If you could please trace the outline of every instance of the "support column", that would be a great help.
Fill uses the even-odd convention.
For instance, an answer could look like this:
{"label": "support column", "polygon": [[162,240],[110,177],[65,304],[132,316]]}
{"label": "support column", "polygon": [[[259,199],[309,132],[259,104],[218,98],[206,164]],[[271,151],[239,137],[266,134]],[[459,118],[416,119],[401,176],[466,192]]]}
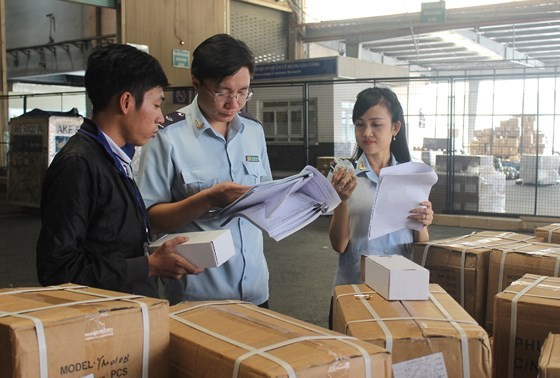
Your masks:
{"label": "support column", "polygon": [[355,38],[350,38],[346,39],[346,56],[348,57],[359,58],[360,56],[360,51],[361,45],[359,41]]}
{"label": "support column", "polygon": [[467,122],[468,126],[467,135],[467,142],[474,140],[474,132],[476,124],[476,119],[478,99],[479,88],[480,80],[469,80],[468,83],[469,88],[468,93],[468,114],[469,114]]}
{"label": "support column", "polygon": [[6,31],[5,26],[5,0],[0,0],[0,167],[4,167],[7,166],[7,137],[9,116],[8,109],[8,100],[6,96],[8,95],[7,80],[6,47],[6,39],[5,35]]}

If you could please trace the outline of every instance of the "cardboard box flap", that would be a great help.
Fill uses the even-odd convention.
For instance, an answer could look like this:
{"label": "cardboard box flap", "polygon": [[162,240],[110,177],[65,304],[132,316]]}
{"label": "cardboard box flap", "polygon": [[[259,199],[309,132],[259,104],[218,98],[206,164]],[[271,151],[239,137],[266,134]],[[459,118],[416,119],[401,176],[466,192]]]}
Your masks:
{"label": "cardboard box flap", "polygon": [[[347,334],[358,335],[363,339],[369,341],[386,339],[386,333],[383,328],[389,329],[393,339],[421,339],[433,337],[446,337],[460,339],[461,335],[456,326],[458,323],[469,338],[482,338],[487,335],[471,316],[437,284],[430,284],[430,298],[425,301],[386,301],[381,296],[366,285],[344,285],[335,287],[335,301],[352,301],[361,300],[365,306],[345,306],[345,310],[352,308],[355,313],[345,314]],[[368,301],[375,302],[374,316],[369,308]]]}
{"label": "cardboard box flap", "polygon": [[[429,250],[438,248],[452,252],[457,252],[473,254],[482,253],[487,253],[492,249],[497,247],[506,248],[516,248],[530,242],[542,242],[543,238],[535,236],[520,234],[512,232],[504,232],[484,231],[482,232],[474,232],[470,234],[458,237],[446,239],[414,243],[417,247],[423,249],[420,265],[425,266],[429,254]],[[463,258],[457,254],[455,258]]]}
{"label": "cardboard box flap", "polygon": [[531,274],[526,274],[520,279],[515,281],[509,286],[495,296],[502,298],[510,298],[513,296],[519,296],[518,302],[535,303],[542,303],[543,300],[560,301],[560,296],[554,294],[560,291],[560,278]]}
{"label": "cardboard box flap", "polygon": [[[203,354],[208,357],[207,364],[223,364],[222,370],[238,372],[240,376],[252,376],[264,371],[269,377],[286,376],[291,373],[298,374],[323,365],[342,372],[357,360],[360,365],[369,364],[383,370],[385,365],[390,358],[386,350],[375,345],[279,314],[244,302],[234,301],[221,301],[217,302],[184,302],[170,308],[171,324],[170,323],[172,345],[181,345],[181,349],[197,350],[197,358]],[[221,369],[217,365],[212,369]],[[197,345],[191,345],[195,340]]]}
{"label": "cardboard box flap", "polygon": [[40,318],[43,324],[66,321],[87,316],[91,316],[108,311],[125,311],[129,309],[139,309],[141,302],[150,307],[157,305],[167,305],[165,300],[92,288],[85,286],[68,284],[59,286],[9,289],[0,289],[0,303],[2,311],[0,315],[0,324],[5,324],[12,328],[27,327],[35,328],[35,324],[27,318],[15,315],[30,315]]}

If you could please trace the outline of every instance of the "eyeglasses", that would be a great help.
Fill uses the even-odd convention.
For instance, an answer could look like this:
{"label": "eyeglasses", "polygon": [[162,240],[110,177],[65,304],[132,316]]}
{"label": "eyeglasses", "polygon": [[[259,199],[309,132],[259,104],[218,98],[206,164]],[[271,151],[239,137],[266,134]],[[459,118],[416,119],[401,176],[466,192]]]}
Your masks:
{"label": "eyeglasses", "polygon": [[214,102],[219,103],[225,103],[233,99],[235,99],[238,103],[242,103],[248,101],[252,98],[253,94],[253,90],[250,88],[241,91],[236,94],[225,92],[215,92],[209,89],[206,85],[202,84],[202,85],[209,93],[213,95],[214,99]]}

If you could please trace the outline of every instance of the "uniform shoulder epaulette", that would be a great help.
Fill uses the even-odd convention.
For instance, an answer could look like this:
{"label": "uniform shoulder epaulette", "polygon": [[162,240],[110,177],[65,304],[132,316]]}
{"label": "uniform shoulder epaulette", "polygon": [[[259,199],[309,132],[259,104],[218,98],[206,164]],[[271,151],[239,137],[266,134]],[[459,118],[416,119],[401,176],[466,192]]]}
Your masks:
{"label": "uniform shoulder epaulette", "polygon": [[245,111],[242,111],[238,113],[241,117],[249,119],[258,123],[262,125],[262,122],[256,117],[250,113]]}
{"label": "uniform shoulder epaulette", "polygon": [[185,119],[185,113],[179,112],[173,112],[166,114],[164,117],[165,120],[162,124],[163,127],[166,127],[172,124],[176,123]]}

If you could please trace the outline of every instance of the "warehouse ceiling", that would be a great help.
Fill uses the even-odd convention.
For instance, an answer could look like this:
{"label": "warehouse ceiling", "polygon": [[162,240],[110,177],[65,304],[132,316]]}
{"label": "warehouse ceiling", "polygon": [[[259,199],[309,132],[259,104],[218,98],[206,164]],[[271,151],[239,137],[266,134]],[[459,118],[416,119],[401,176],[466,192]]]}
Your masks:
{"label": "warehouse ceiling", "polygon": [[537,1],[531,0],[445,10],[434,18],[423,12],[355,19],[301,24],[302,41],[308,43],[337,44],[340,53],[382,63],[409,67],[411,71],[431,73],[472,73],[482,71],[502,72],[521,69],[556,71],[560,66],[560,0],[548,1]]}

